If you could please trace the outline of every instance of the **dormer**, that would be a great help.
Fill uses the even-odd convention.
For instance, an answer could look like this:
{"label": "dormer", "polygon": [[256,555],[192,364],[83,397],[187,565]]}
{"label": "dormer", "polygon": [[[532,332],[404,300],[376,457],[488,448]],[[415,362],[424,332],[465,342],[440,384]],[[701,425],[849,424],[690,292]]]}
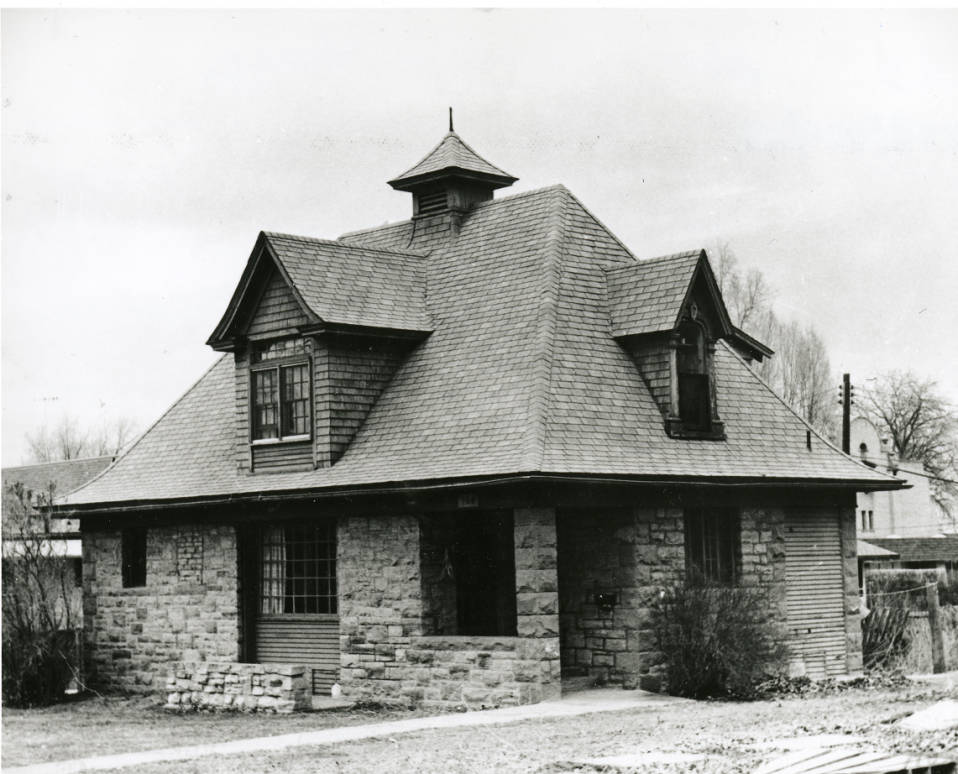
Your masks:
{"label": "dormer", "polygon": [[700,250],[662,257],[606,271],[606,279],[612,335],[631,356],[662,414],[665,431],[672,437],[711,440],[724,440],[725,430],[719,413],[720,391],[715,379],[714,356],[717,340],[724,339],[749,361],[762,359],[772,354],[771,350],[732,325],[705,251]]}
{"label": "dormer", "polygon": [[236,373],[236,448],[238,469],[252,473],[301,470],[332,466],[344,453],[387,384],[412,348],[431,333],[426,309],[424,269],[420,255],[349,246],[335,242],[261,232],[225,313],[207,343],[216,350],[233,353]]}
{"label": "dormer", "polygon": [[492,199],[495,190],[512,185],[517,179],[481,157],[453,131],[451,112],[449,131],[437,146],[413,167],[389,182],[394,189],[411,193],[413,197],[413,219],[432,218],[450,220],[455,226],[474,204]]}

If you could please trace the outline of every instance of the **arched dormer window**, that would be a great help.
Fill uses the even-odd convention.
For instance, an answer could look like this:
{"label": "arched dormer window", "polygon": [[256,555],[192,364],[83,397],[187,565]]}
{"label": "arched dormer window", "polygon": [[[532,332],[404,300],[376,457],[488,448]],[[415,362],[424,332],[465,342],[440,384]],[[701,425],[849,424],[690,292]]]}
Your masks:
{"label": "arched dormer window", "polygon": [[676,366],[678,381],[678,414],[684,430],[703,432],[709,431],[711,427],[711,405],[708,362],[707,333],[703,324],[693,320],[686,320],[678,327],[678,340],[676,348]]}

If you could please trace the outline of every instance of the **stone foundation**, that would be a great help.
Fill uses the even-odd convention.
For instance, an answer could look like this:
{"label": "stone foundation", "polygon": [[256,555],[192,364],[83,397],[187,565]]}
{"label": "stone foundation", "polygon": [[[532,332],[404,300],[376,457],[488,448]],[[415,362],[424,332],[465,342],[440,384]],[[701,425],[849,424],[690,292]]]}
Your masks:
{"label": "stone foundation", "polygon": [[311,709],[310,670],[301,665],[196,662],[180,662],[172,665],[166,684],[167,698],[165,708],[178,711],[207,709],[285,713]]}

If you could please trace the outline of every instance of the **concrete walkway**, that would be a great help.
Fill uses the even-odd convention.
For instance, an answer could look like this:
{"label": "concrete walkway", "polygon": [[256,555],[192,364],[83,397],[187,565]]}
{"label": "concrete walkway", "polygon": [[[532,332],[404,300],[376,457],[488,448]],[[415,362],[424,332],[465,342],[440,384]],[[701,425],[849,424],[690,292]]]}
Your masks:
{"label": "concrete walkway", "polygon": [[292,747],[330,745],[384,736],[391,736],[425,730],[494,725],[526,720],[565,717],[602,712],[642,709],[652,710],[664,704],[682,703],[688,700],[644,692],[607,688],[570,693],[557,700],[537,704],[483,711],[451,714],[272,736],[242,739],[227,742],[160,749],[45,763],[19,767],[4,768],[5,774],[54,774],[133,767],[152,763],[194,759],[205,756],[283,750]]}

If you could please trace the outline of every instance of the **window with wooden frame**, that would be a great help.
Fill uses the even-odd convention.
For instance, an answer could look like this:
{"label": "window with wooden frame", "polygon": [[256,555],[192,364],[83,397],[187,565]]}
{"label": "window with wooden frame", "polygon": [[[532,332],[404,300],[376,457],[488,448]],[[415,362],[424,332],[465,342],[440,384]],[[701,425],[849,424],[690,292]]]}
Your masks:
{"label": "window with wooden frame", "polygon": [[685,510],[685,546],[687,581],[693,585],[716,583],[721,584],[734,584],[739,575],[741,526],[738,513],[731,509],[707,508],[694,508]]}
{"label": "window with wooden frame", "polygon": [[688,320],[680,325],[678,331],[679,337],[676,354],[678,385],[679,415],[684,429],[695,431],[708,431],[711,426],[711,402],[705,328],[699,322]]}
{"label": "window with wooden frame", "polygon": [[121,570],[122,584],[123,588],[142,587],[146,585],[147,569],[147,530],[143,528],[127,528],[121,532]]}
{"label": "window with wooden frame", "polygon": [[335,525],[331,520],[317,524],[293,524],[262,529],[259,568],[259,615],[312,614],[337,614],[337,602]]}
{"label": "window with wooden frame", "polygon": [[251,439],[253,443],[308,440],[311,435],[311,384],[309,360],[304,341],[300,339],[283,339],[255,347],[251,353],[251,383],[250,387]]}

